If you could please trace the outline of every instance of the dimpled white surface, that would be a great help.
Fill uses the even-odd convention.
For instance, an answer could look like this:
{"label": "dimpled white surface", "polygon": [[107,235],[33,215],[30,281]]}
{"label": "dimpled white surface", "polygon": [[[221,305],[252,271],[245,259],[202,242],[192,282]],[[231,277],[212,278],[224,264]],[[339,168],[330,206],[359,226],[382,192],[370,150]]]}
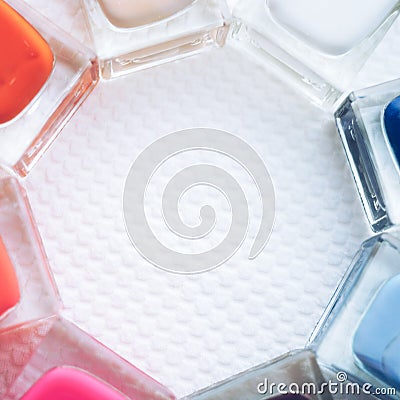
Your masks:
{"label": "dimpled white surface", "polygon": [[[331,116],[314,107],[285,84],[229,46],[188,59],[135,74],[123,79],[100,84],[26,180],[30,201],[66,308],[65,315],[137,366],[171,388],[180,397],[290,350],[303,346],[362,240],[371,235]],[[131,164],[142,150],[158,138],[174,131],[197,126],[205,126],[226,130],[239,136],[256,149],[265,162],[275,184],[277,203],[276,224],[269,243],[261,255],[253,261],[246,259],[261,211],[250,202],[250,237],[229,262],[213,271],[193,276],[175,275],[155,268],[137,253],[125,232],[122,210],[123,184]],[[396,77],[400,68],[398,41],[400,24],[396,23],[358,78],[355,88]],[[87,41],[82,13],[76,0],[50,2],[43,0],[30,0],[31,4],[83,41]],[[198,216],[198,205],[194,202],[185,213]],[[230,220],[229,212],[223,209],[217,218]],[[159,208],[159,199],[149,199],[150,207]],[[249,187],[242,190],[252,193],[251,180],[247,180]],[[163,220],[154,222],[162,232]],[[165,236],[165,242],[173,244],[173,240]]]}

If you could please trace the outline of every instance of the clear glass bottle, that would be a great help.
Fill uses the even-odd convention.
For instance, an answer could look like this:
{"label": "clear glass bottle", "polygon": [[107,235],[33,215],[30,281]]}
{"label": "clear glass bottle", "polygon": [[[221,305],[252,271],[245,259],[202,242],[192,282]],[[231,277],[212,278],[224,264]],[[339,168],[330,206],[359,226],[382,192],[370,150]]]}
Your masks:
{"label": "clear glass bottle", "polygon": [[313,102],[322,107],[331,107],[340,97],[355,75],[361,68],[376,46],[380,42],[398,14],[400,4],[399,0],[384,0],[380,1],[370,0],[337,1],[325,0],[240,0],[234,10],[235,21],[232,28],[232,36],[236,44],[243,48],[263,63],[269,66],[305,93]]}
{"label": "clear glass bottle", "polygon": [[[244,399],[249,400],[273,399],[280,400],[302,400],[331,399],[331,395],[326,391],[320,391],[323,393],[307,393],[313,389],[306,389],[314,385],[317,392],[325,381],[321,370],[314,354],[310,351],[305,350],[303,351],[294,351],[278,358],[268,363],[257,366],[193,394],[183,399],[186,400],[240,400]],[[297,396],[293,396],[297,390]]]}
{"label": "clear glass bottle", "polygon": [[[175,396],[165,387],[138,369],[87,334],[71,322],[60,317],[54,317],[46,321],[40,326],[32,326],[30,333],[26,329],[22,332],[14,331],[7,335],[0,335],[0,347],[6,346],[8,342],[13,344],[14,352],[26,351],[26,341],[30,342],[35,348],[28,361],[22,368],[18,367],[19,373],[9,388],[3,400],[41,400],[51,398],[62,400],[74,398],[82,400],[90,400],[95,398],[99,400],[174,400]],[[10,372],[17,362],[11,358]]]}
{"label": "clear glass bottle", "polygon": [[400,106],[397,98],[400,94],[400,79],[352,93],[348,97],[335,113],[335,117],[338,128],[362,201],[369,223],[374,231],[381,231],[394,225],[400,224],[400,210],[399,206],[400,192],[400,161],[399,154],[400,138],[398,134],[400,127],[400,120],[396,116],[396,110],[400,110]]}
{"label": "clear glass bottle", "polygon": [[0,332],[12,329],[19,325],[43,319],[56,314],[61,307],[61,302],[46,256],[40,237],[35,224],[25,191],[15,178],[6,176],[0,169],[0,291]]}
{"label": "clear glass bottle", "polygon": [[[363,243],[350,268],[339,285],[324,314],[317,326],[310,340],[310,348],[316,352],[319,362],[327,366],[334,371],[342,371],[351,381],[369,385],[371,393],[377,393],[376,388],[385,390],[386,398],[397,399],[400,389],[400,354],[399,350],[400,342],[400,319],[398,310],[400,306],[400,242],[392,236],[385,234],[372,238]],[[393,389],[398,389],[396,394]]]}
{"label": "clear glass bottle", "polygon": [[114,78],[135,71],[178,59],[199,52],[212,46],[222,46],[225,42],[229,28],[230,18],[230,12],[224,0],[129,0],[115,2],[111,0],[82,0],[96,50],[100,60],[102,77],[106,79]]}
{"label": "clear glass bottle", "polygon": [[1,36],[0,45],[0,163],[14,169],[20,176],[25,176],[37,160],[50,145],[69,119],[98,82],[99,70],[97,58],[92,51],[83,46],[59,28],[34,10],[21,0],[0,0],[0,30]]}

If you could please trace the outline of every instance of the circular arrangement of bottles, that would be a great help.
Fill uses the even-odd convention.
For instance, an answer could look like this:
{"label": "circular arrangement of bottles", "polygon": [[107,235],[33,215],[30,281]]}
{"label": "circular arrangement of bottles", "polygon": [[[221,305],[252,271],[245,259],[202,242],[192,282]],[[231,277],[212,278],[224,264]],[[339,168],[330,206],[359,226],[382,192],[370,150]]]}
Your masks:
{"label": "circular arrangement of bottles", "polygon": [[[223,0],[126,0],[117,2],[108,0],[83,0],[83,6],[94,40],[95,52],[82,45],[20,0],[0,0],[0,163],[23,178],[43,154],[68,120],[100,80],[113,78],[188,56],[211,47],[223,47],[227,41],[259,59],[266,66],[273,62],[283,77],[302,90],[311,101],[323,108],[335,108],[335,119],[370,226],[376,233],[400,224],[400,80],[357,91],[343,98],[353,78],[382,39],[398,15],[400,4],[399,0],[365,1],[298,0],[295,5],[290,0],[239,0],[232,14]],[[0,328],[2,337],[26,334],[40,339],[31,358],[18,374],[5,399],[39,400],[48,398],[115,399],[175,399],[171,392],[102,345],[60,315],[61,303],[25,193],[18,179],[4,172],[0,180]],[[304,383],[320,389],[333,380],[342,385],[347,380],[362,387],[366,396],[395,398],[400,388],[400,320],[398,313],[400,302],[400,244],[388,234],[380,234],[364,243],[338,288],[305,349],[296,351],[189,396],[195,400],[280,398],[291,399],[330,399],[338,394],[328,390],[316,390],[304,394]],[[279,391],[279,383],[287,388],[295,384],[301,393]],[[348,398],[350,393],[338,393]]]}

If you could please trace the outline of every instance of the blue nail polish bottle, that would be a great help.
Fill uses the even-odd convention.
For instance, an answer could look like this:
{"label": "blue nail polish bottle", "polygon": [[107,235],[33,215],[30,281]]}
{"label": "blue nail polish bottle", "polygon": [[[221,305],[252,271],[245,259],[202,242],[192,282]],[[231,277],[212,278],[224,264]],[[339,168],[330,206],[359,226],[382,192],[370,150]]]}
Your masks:
{"label": "blue nail polish bottle", "polygon": [[391,235],[383,234],[365,241],[330,302],[311,338],[308,347],[316,353],[318,361],[335,373],[344,372],[350,381],[358,383],[361,387],[368,386],[371,394],[385,391],[385,398],[398,399],[400,389],[400,241]]}
{"label": "blue nail polish bottle", "polygon": [[353,350],[355,355],[363,367],[380,377],[385,381],[399,389],[400,389],[400,317],[399,313],[400,307],[400,273],[386,282],[381,288],[371,303],[361,320],[354,337],[353,342]]}
{"label": "blue nail polish bottle", "polygon": [[398,207],[400,195],[400,79],[351,93],[335,113],[336,122],[355,180],[369,223],[374,231],[379,232],[394,225],[400,224],[400,207]]}
{"label": "blue nail polish bottle", "polygon": [[397,167],[400,172],[400,96],[398,96],[389,103],[384,110],[383,114],[382,119],[383,128],[389,150],[390,150],[393,160]]}

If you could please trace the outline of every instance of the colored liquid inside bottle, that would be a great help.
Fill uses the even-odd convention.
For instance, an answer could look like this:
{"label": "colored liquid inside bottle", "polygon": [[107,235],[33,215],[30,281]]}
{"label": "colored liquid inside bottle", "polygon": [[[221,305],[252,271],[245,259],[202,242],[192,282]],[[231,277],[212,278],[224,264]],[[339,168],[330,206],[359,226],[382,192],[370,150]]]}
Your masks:
{"label": "colored liquid inside bottle", "polygon": [[17,276],[9,256],[2,240],[0,236],[0,317],[17,305],[20,299],[19,285],[18,284]]}
{"label": "colored liquid inside bottle", "polygon": [[17,277],[12,263],[9,256],[6,248],[0,236],[0,317],[17,305],[20,299],[20,292]]}
{"label": "colored liquid inside bottle", "polygon": [[271,14],[276,21],[301,40],[323,53],[335,56],[343,55],[362,42],[376,31],[397,4],[397,0],[354,0],[350,1],[344,0],[266,0]]}
{"label": "colored liquid inside bottle", "polygon": [[388,144],[390,146],[394,161],[400,172],[400,96],[398,96],[388,104],[384,111],[383,116],[384,132],[385,132]]}
{"label": "colored liquid inside bottle", "polygon": [[106,17],[113,25],[119,28],[132,28],[156,22],[169,17],[180,11],[195,1],[193,0],[122,0],[118,1],[112,0],[98,0],[101,7]]}
{"label": "colored liquid inside bottle", "polygon": [[115,389],[85,371],[69,367],[58,367],[49,371],[40,378],[22,398],[21,400],[70,400],[74,399],[79,400],[126,400],[128,399]]}
{"label": "colored liquid inside bottle", "polygon": [[381,288],[364,315],[359,325],[353,340],[353,350],[356,357],[368,371],[399,390],[400,388],[400,316],[399,312],[400,306],[400,275],[398,275],[387,281]]}
{"label": "colored liquid inside bottle", "polygon": [[4,1],[0,0],[0,124],[4,124],[16,118],[32,101],[38,94],[48,79],[52,71],[54,62],[53,54],[48,44],[38,32],[18,13]]}

